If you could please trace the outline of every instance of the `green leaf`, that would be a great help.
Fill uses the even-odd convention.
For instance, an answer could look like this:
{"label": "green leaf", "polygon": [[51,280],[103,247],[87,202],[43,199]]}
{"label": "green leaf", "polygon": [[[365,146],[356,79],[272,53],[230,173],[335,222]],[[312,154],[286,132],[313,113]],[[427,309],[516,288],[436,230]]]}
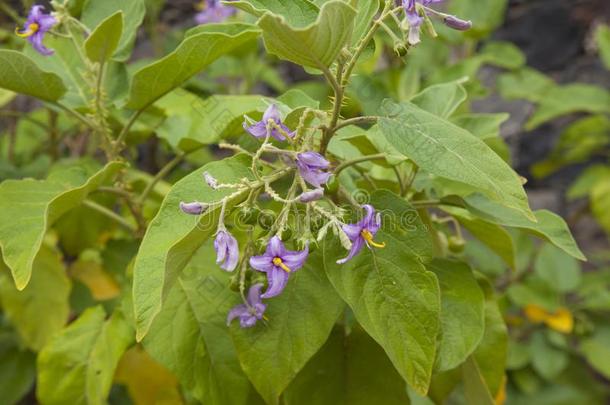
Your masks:
{"label": "green leaf", "polygon": [[516,256],[515,247],[510,234],[503,228],[493,223],[477,218],[466,210],[453,207],[443,207],[443,210],[455,217],[471,234],[484,243],[504,260],[509,267],[515,270],[516,266],[515,260]]}
{"label": "green leaf", "polygon": [[537,332],[533,336],[529,346],[532,365],[538,374],[547,380],[550,381],[554,380],[568,365],[569,357],[568,353],[558,348],[552,346],[541,332]]}
{"label": "green leaf", "polygon": [[123,29],[123,13],[118,11],[101,22],[87,39],[84,43],[84,47],[87,57],[93,62],[103,63],[112,57],[118,46],[120,41]]}
{"label": "green leaf", "polygon": [[[382,230],[376,235],[376,240],[386,242],[386,248],[372,250],[365,248],[353,259],[342,266],[335,263],[346,254],[336,240],[327,240],[323,247],[326,272],[335,288],[352,309],[357,319],[367,332],[382,346],[395,367],[405,380],[419,393],[426,394],[429,386],[435,359],[437,335],[440,330],[440,302],[438,281],[433,273],[426,270],[422,262],[428,261],[431,253],[431,244],[427,231],[416,212],[406,201],[388,192],[379,192],[372,195],[371,204],[384,213]],[[385,229],[392,229],[391,233]]]}
{"label": "green leaf", "polygon": [[586,258],[577,245],[565,221],[559,216],[548,210],[538,210],[534,212],[537,222],[533,222],[524,217],[521,213],[504,207],[490,200],[479,194],[474,194],[465,198],[466,205],[472,213],[484,220],[505,226],[519,228],[538,236],[550,242],[570,255],[585,262]]}
{"label": "green leaf", "polygon": [[463,80],[429,86],[412,98],[410,102],[422,109],[442,118],[449,118],[466,99],[467,95],[466,91],[462,85]]}
{"label": "green leaf", "polygon": [[453,117],[451,121],[459,127],[463,128],[480,139],[485,140],[495,138],[500,135],[500,126],[509,119],[510,115],[506,113],[490,114],[481,114],[471,113],[469,114],[462,114]]}
{"label": "green leaf", "polygon": [[610,28],[608,25],[600,24],[597,29],[595,33],[595,37],[601,58],[604,64],[609,71],[610,69]]}
{"label": "green leaf", "polygon": [[226,323],[227,313],[238,300],[237,296],[226,287],[229,283],[230,275],[220,270],[214,262],[215,257],[211,242],[206,244],[198,251],[180,279],[171,290],[143,343],[148,353],[176,375],[185,389],[203,404],[248,404],[248,397],[253,393],[254,389],[241,369]]}
{"label": "green leaf", "polygon": [[538,102],[544,99],[548,91],[556,86],[555,82],[550,78],[543,74],[531,68],[523,68],[516,72],[512,73],[508,73],[500,76],[498,80],[498,90],[503,98],[512,99],[525,99],[534,102]]}
{"label": "green leaf", "polygon": [[479,39],[486,37],[504,22],[505,14],[508,4],[508,0],[490,0],[483,2],[473,2],[469,0],[453,0],[448,7],[449,13],[456,15],[463,19],[472,21],[473,25],[472,29],[466,32],[465,35]]}
{"label": "green leaf", "polygon": [[404,382],[393,366],[380,346],[357,325],[347,335],[343,330],[336,328],[320,351],[311,359],[290,385],[282,397],[286,405],[334,405],[338,404],[361,405],[379,404],[390,405],[406,405],[410,403]]}
{"label": "green leaf", "polygon": [[437,358],[436,371],[443,371],[450,370],[460,365],[474,352],[482,338],[485,329],[484,316],[484,310],[485,298],[468,265],[454,261],[442,259],[436,259],[426,267],[435,273],[439,281],[441,293],[441,335]]}
{"label": "green leaf", "polygon": [[17,291],[7,271],[2,271],[0,279],[0,300],[4,313],[15,327],[27,347],[34,351],[39,351],[49,340],[53,336],[63,328],[67,321],[70,311],[69,299],[71,286],[59,254],[49,248],[43,247],[34,262],[35,271],[27,288],[22,291]]}
{"label": "green leaf", "polygon": [[357,10],[351,42],[355,46],[359,40],[364,37],[364,36],[370,28],[373,21],[373,19],[379,10],[380,4],[378,0],[353,0],[349,3]]}
{"label": "green leaf", "polygon": [[122,31],[117,51],[113,58],[120,61],[126,61],[129,57],[136,39],[138,29],[144,18],[146,10],[144,0],[106,0],[102,1],[96,0],[87,0],[84,5],[82,14],[81,21],[92,30],[96,29],[104,20],[120,11],[123,13],[124,19],[122,25]]}
{"label": "green leaf", "polygon": [[16,93],[0,88],[0,107],[3,107],[10,102],[16,97]]}
{"label": "green leaf", "polygon": [[88,309],[74,322],[54,338],[39,354],[38,363],[37,397],[46,405],[60,404],[105,404],[111,387],[115,368],[124,352],[133,342],[133,331],[120,313],[116,312],[106,321],[106,314],[101,306]]}
{"label": "green leaf", "polygon": [[536,220],[529,207],[526,194],[516,173],[482,141],[466,131],[445,120],[408,103],[397,104],[387,99],[382,109],[385,117],[380,120],[380,128],[387,140],[394,145],[396,149],[406,157],[413,160],[420,168],[432,174],[469,185],[479,190],[491,199],[505,206],[518,210],[531,219]]}
{"label": "green leaf", "polygon": [[343,1],[336,0],[326,3],[321,9],[317,20],[313,23],[302,27],[292,26],[282,17],[274,14],[268,13],[263,16],[258,23],[263,31],[263,37],[267,50],[281,58],[300,65],[320,69],[328,68],[335,60],[341,50],[351,38],[356,12],[353,8]]}
{"label": "green leaf", "polygon": [[566,253],[550,244],[545,244],[538,253],[534,265],[534,269],[537,275],[541,278],[552,288],[559,292],[565,293],[575,290],[579,285],[581,281],[581,270],[579,262]]}
{"label": "green leaf", "polygon": [[580,112],[595,113],[610,113],[610,92],[597,86],[584,84],[571,84],[563,86],[557,86],[550,89],[541,100],[536,111],[530,118],[526,124],[525,129],[531,130],[546,122],[554,119],[563,115]]}
{"label": "green leaf", "polygon": [[2,402],[8,405],[23,403],[19,401],[30,391],[34,384],[36,373],[35,364],[36,360],[35,356],[32,352],[21,349],[16,344],[7,344],[4,339],[0,348],[0,393],[2,393]]}
{"label": "green leaf", "polygon": [[81,166],[74,166],[42,181],[30,179],[20,180],[8,180],[0,184],[0,244],[3,260],[11,270],[16,285],[19,290],[23,290],[30,280],[33,263],[40,249],[44,235],[51,225],[65,213],[78,206],[93,191],[104,183],[114,179],[115,175],[124,167],[123,163],[113,162],[108,164],[100,171],[89,177],[89,171]]}
{"label": "green leaf", "polygon": [[484,59],[486,63],[512,70],[520,68],[526,64],[526,58],[520,48],[510,42],[494,41],[486,43],[481,51],[481,55]]}
{"label": "green leaf", "polygon": [[[211,163],[193,172],[176,183],[165,198],[159,211],[148,228],[137,255],[134,266],[134,274],[133,293],[137,335],[138,342],[146,335],[155,316],[160,312],[163,299],[169,291],[180,273],[200,246],[216,232],[216,226],[220,210],[220,206],[211,209],[198,218],[184,214],[178,206],[183,201],[217,202],[232,192],[225,189],[215,191],[205,184],[202,174],[207,170],[221,183],[235,183],[252,176],[249,167],[249,159],[241,155],[233,158]],[[230,201],[227,208],[229,210],[245,196],[245,192]]]}
{"label": "green leaf", "polygon": [[291,25],[298,27],[303,27],[313,23],[316,19],[320,11],[315,4],[308,0],[294,0],[290,1],[282,0],[240,0],[231,2],[231,6],[238,8],[256,16],[261,17],[267,12],[281,16]]}
{"label": "green leaf", "polygon": [[602,164],[595,164],[584,170],[568,190],[567,195],[568,199],[571,200],[584,197],[588,197],[595,188],[597,184],[604,182],[606,178],[610,177],[610,167]]}
{"label": "green leaf", "polygon": [[243,44],[256,38],[260,32],[255,26],[247,24],[207,24],[190,32],[181,44],[171,53],[162,59],[142,68],[135,73],[132,79],[129,96],[126,107],[132,109],[138,110],[146,108],[158,99],[174,89],[179,87],[187,80],[198,73],[212,62]]}
{"label": "green leaf", "polygon": [[0,87],[19,93],[35,97],[45,101],[53,102],[58,100],[65,94],[67,90],[60,77],[53,73],[43,71],[28,57],[16,51],[0,49]]}
{"label": "green leaf", "polygon": [[231,333],[243,370],[261,395],[270,404],[278,404],[279,396],[312,356],[317,352],[327,339],[335,322],[344,308],[344,303],[334,290],[323,270],[322,255],[319,249],[309,256],[304,267],[291,276],[286,288],[280,296],[269,302],[265,315],[269,320],[266,325],[261,323],[251,329],[243,329],[235,322],[231,327]]}
{"label": "green leaf", "polygon": [[471,357],[469,357],[462,367],[462,371],[464,388],[464,393],[467,403],[481,405],[495,405],[495,402],[479,369],[477,362]]}
{"label": "green leaf", "polygon": [[595,185],[591,191],[590,197],[591,201],[591,209],[596,219],[605,231],[610,234],[610,182],[607,177],[604,180],[597,183]]}
{"label": "green leaf", "polygon": [[590,337],[582,341],[580,345],[580,350],[583,354],[589,363],[593,367],[605,377],[610,379],[610,347],[607,345],[610,340],[610,328],[606,326],[600,328]]}

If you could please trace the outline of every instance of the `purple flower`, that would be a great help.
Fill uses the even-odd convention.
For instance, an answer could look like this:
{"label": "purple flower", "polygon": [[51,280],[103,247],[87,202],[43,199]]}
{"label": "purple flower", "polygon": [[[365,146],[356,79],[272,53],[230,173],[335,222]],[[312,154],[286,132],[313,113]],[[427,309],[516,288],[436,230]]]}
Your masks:
{"label": "purple flower", "polygon": [[204,212],[209,208],[209,205],[207,204],[202,203],[198,202],[193,202],[189,203],[181,202],[180,204],[180,208],[184,213],[192,215],[200,215]]}
{"label": "purple flower", "polygon": [[261,121],[256,122],[252,125],[248,125],[245,121],[243,124],[244,129],[256,138],[265,138],[269,132],[271,136],[280,141],[286,140],[286,136],[293,138],[294,134],[291,130],[282,123],[280,112],[278,108],[275,104],[271,104],[266,110]]}
{"label": "purple flower", "polygon": [[303,179],[313,186],[318,188],[327,182],[331,175],[331,174],[325,171],[329,168],[330,164],[323,156],[316,152],[309,151],[297,154],[297,158],[296,162],[299,172]]}
{"label": "purple flower", "polygon": [[321,200],[324,196],[324,190],[321,188],[316,188],[316,189],[304,192],[299,197],[299,201],[302,203],[308,203],[314,201]]}
{"label": "purple flower", "polygon": [[201,11],[195,15],[195,21],[199,24],[215,23],[222,22],[236,13],[236,10],[232,7],[222,4],[220,0],[203,0],[201,4],[197,7]]}
{"label": "purple flower", "polygon": [[219,189],[218,188],[218,183],[216,179],[207,171],[203,173],[203,175],[204,179],[209,187],[215,190]]}
{"label": "purple flower", "polygon": [[365,244],[370,248],[372,247],[383,248],[385,247],[385,243],[377,243],[372,240],[380,228],[381,224],[381,217],[379,213],[375,214],[375,208],[368,204],[363,206],[366,212],[365,216],[362,220],[355,224],[347,224],[343,225],[342,229],[352,242],[352,247],[347,257],[336,262],[339,264],[343,264],[350,260],[361,251]]}
{"label": "purple flower", "polygon": [[20,37],[25,38],[31,43],[35,50],[43,55],[48,56],[52,55],[54,51],[45,47],[43,44],[44,35],[58,22],[57,19],[49,14],[44,14],[44,7],[40,5],[34,5],[31,9],[26,21],[24,25],[24,29],[20,31],[17,27],[15,31],[16,35]]}
{"label": "purple flower", "polygon": [[216,238],[214,242],[214,247],[217,254],[217,259],[216,263],[221,265],[220,267],[228,271],[233,271],[237,266],[239,259],[239,249],[237,240],[230,233],[225,230],[220,230],[217,234]]}
{"label": "purple flower", "polygon": [[260,320],[265,318],[264,313],[267,305],[262,303],[260,291],[264,285],[259,283],[250,287],[247,298],[247,303],[238,305],[231,309],[227,318],[227,327],[235,318],[239,318],[241,328],[248,328],[252,327]]}
{"label": "purple flower", "polygon": [[[444,0],[402,0],[402,5],[405,12],[405,19],[408,24],[409,29],[408,40],[409,44],[414,45],[418,44],[420,41],[420,33],[421,27],[425,20],[424,16],[420,14],[416,3],[418,3],[425,7],[429,6],[429,5],[442,2]],[[454,29],[461,30],[467,30],[471,28],[472,24],[470,21],[465,21],[453,16],[438,12],[431,9],[426,10],[434,15],[443,18],[443,22],[448,26]],[[426,13],[426,11],[421,12]]]}
{"label": "purple flower", "polygon": [[270,298],[279,295],[285,287],[291,273],[300,269],[304,264],[308,255],[308,247],[301,251],[293,251],[287,250],[278,236],[274,236],[270,241],[265,253],[260,256],[254,256],[250,258],[250,265],[255,269],[267,274],[268,286],[266,292],[260,297],[265,298]]}

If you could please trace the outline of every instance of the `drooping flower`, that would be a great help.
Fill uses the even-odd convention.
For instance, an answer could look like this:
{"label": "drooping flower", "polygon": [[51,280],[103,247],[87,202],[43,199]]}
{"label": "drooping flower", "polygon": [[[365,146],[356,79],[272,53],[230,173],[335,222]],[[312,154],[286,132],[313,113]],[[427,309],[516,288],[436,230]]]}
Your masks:
{"label": "drooping flower", "polygon": [[316,189],[304,192],[299,197],[299,201],[302,203],[308,203],[314,201],[321,200],[324,196],[324,190],[321,188],[316,188]]}
{"label": "drooping flower", "polygon": [[237,266],[239,259],[239,249],[237,240],[227,230],[222,230],[217,233],[214,243],[214,247],[217,255],[217,261],[216,263],[221,265],[220,267],[228,271],[233,271]]}
{"label": "drooping flower", "polygon": [[286,249],[283,243],[278,236],[274,236],[269,242],[265,254],[258,256],[254,256],[250,258],[250,265],[255,269],[267,274],[268,284],[268,288],[261,297],[264,298],[270,298],[279,295],[285,287],[291,273],[300,269],[304,264],[307,258],[309,251],[307,245],[303,251],[291,251]]}
{"label": "drooping flower", "polygon": [[52,55],[54,51],[45,47],[43,43],[44,36],[52,27],[58,23],[56,18],[49,14],[44,14],[44,7],[40,5],[36,5],[31,8],[23,29],[23,30],[16,29],[15,32],[17,36],[27,39],[32,45],[35,50],[43,55],[48,56]]}
{"label": "drooping flower", "polygon": [[203,175],[204,179],[209,187],[215,190],[218,189],[218,181],[207,171],[203,173]]}
{"label": "drooping flower", "polygon": [[259,320],[264,319],[264,313],[266,309],[266,304],[263,303],[261,299],[261,290],[264,285],[259,283],[251,286],[248,293],[247,300],[246,298],[247,303],[238,305],[231,309],[227,318],[227,326],[236,318],[239,318],[241,328],[249,328],[254,326]]}
{"label": "drooping flower", "polygon": [[219,0],[204,0],[196,7],[200,10],[195,16],[195,21],[199,24],[215,23],[222,22],[236,13],[236,11],[233,7],[225,5]]}
{"label": "drooping flower", "polygon": [[467,30],[472,27],[472,23],[469,21],[462,20],[457,17],[435,11],[431,9],[423,10],[419,11],[417,4],[427,8],[429,5],[442,2],[444,0],[402,0],[402,4],[405,14],[405,22],[407,23],[409,31],[408,36],[408,41],[410,45],[417,45],[420,41],[420,35],[421,27],[425,21],[425,17],[422,13],[431,14],[441,18],[448,27],[459,30]]}
{"label": "drooping flower", "polygon": [[360,252],[365,245],[370,248],[374,247],[379,248],[384,248],[386,243],[380,243],[374,242],[373,238],[379,230],[381,226],[381,215],[375,212],[375,208],[368,204],[363,206],[366,212],[366,213],[363,219],[355,224],[347,224],[343,225],[342,229],[352,242],[352,246],[347,257],[336,262],[339,264],[343,264],[350,260]]}
{"label": "drooping flower", "polygon": [[314,187],[319,188],[328,181],[331,175],[330,173],[326,171],[329,168],[330,164],[323,156],[316,152],[309,151],[297,154],[296,164],[300,174],[303,178],[306,181]]}
{"label": "drooping flower", "polygon": [[184,213],[192,215],[200,215],[206,211],[209,207],[209,205],[204,203],[198,202],[193,202],[189,203],[181,202],[180,204],[180,208]]}
{"label": "drooping flower", "polygon": [[247,122],[243,122],[243,126],[246,131],[257,138],[265,138],[268,133],[277,140],[282,141],[286,139],[286,135],[291,138],[295,135],[282,121],[279,109],[275,104],[271,104],[266,110],[261,121],[255,122],[250,126]]}

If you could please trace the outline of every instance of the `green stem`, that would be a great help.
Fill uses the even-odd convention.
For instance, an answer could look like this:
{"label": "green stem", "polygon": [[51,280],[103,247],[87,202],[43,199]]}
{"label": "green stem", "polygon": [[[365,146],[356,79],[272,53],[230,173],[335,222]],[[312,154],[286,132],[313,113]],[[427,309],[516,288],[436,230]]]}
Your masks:
{"label": "green stem", "polygon": [[374,116],[360,116],[362,117],[349,118],[351,119],[344,120],[338,123],[335,127],[335,131],[337,131],[342,128],[352,125],[356,125],[372,123],[376,123],[380,117]]}
{"label": "green stem", "polygon": [[374,160],[378,160],[387,158],[385,153],[378,153],[380,154],[369,155],[361,157],[351,160],[344,162],[337,167],[334,172],[335,176],[337,176],[345,169],[353,165],[364,162]]}
{"label": "green stem", "polygon": [[52,104],[60,108],[66,112],[71,115],[82,123],[90,128],[95,130],[96,128],[95,124],[93,123],[87,118],[81,114],[74,110],[58,102],[55,102]]}
{"label": "green stem", "polygon": [[182,161],[186,155],[185,153],[180,153],[173,159],[164,166],[154,177],[151,181],[146,187],[136,202],[141,206],[145,201],[154,188],[156,184],[169,174],[178,164],[182,162]]}
{"label": "green stem", "polygon": [[141,109],[133,113],[128,122],[123,128],[121,132],[117,138],[114,142],[114,146],[113,146],[111,154],[113,158],[116,158],[122,149],[123,145],[130,129],[135,123],[141,114],[143,113],[144,109]]}
{"label": "green stem", "polygon": [[116,222],[133,233],[137,232],[137,227],[127,221],[122,217],[113,211],[104,206],[101,205],[93,201],[89,200],[83,201],[83,205],[89,208],[94,210],[99,213]]}

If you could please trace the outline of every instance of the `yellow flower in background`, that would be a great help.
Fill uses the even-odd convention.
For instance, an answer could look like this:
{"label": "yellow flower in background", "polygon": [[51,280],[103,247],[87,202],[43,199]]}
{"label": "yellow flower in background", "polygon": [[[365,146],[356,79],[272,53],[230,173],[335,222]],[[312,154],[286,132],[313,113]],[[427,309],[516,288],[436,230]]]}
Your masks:
{"label": "yellow flower in background", "polygon": [[528,304],[524,309],[525,316],[528,320],[534,323],[543,323],[552,329],[562,333],[571,333],[574,325],[573,315],[567,308],[562,307],[553,312],[550,312],[539,306],[534,304]]}

